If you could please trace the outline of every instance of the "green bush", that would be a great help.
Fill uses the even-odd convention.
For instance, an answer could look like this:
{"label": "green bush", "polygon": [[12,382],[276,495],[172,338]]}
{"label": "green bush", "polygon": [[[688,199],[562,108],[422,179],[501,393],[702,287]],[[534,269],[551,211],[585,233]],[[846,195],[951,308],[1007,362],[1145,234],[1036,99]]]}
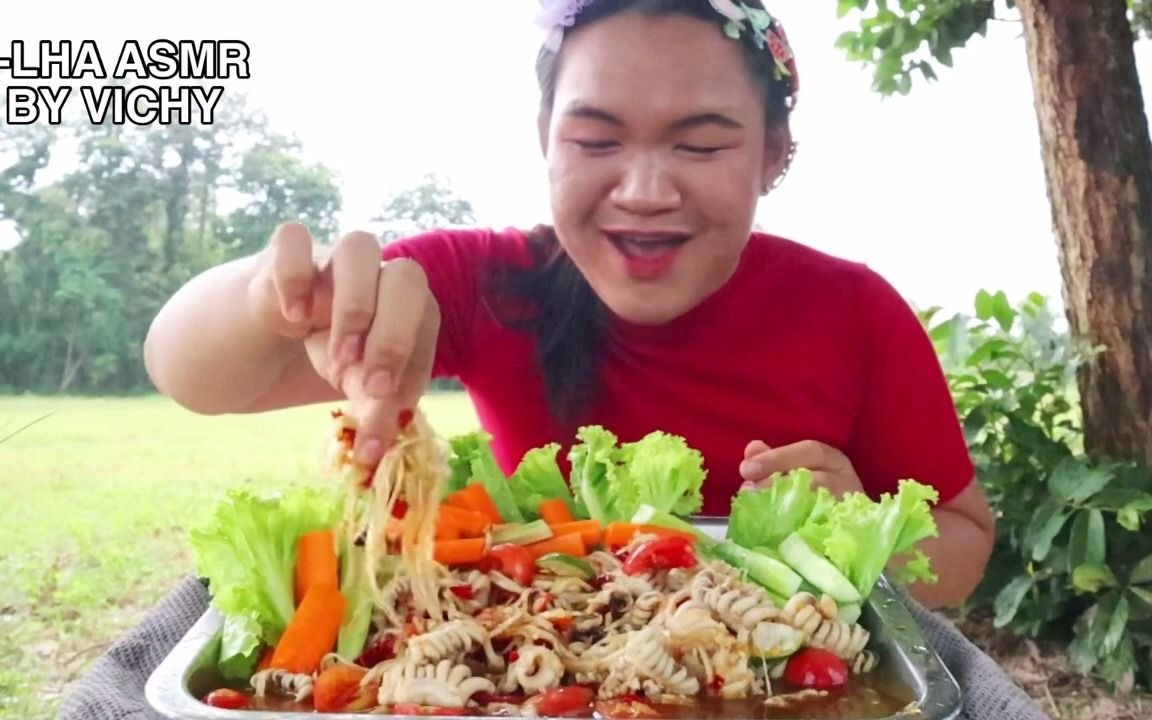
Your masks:
{"label": "green bush", "polygon": [[1079,670],[1125,686],[1135,682],[1152,689],[1152,532],[1141,526],[1152,505],[1152,470],[1084,456],[1075,370],[1096,349],[1075,347],[1052,313],[1045,297],[1033,294],[1014,307],[1003,294],[981,291],[976,297],[974,317],[962,314],[940,320],[938,307],[921,313],[945,368],[980,482],[997,514],[996,546],[985,577],[968,608],[994,610],[994,624],[1023,636],[1056,639],[1067,643],[1071,660]]}

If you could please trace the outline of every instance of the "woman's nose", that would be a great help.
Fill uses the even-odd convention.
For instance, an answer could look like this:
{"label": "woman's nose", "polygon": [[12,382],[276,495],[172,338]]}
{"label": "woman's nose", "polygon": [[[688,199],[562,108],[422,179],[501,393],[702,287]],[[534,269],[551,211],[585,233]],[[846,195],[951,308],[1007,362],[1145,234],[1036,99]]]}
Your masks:
{"label": "woman's nose", "polygon": [[619,181],[612,191],[610,199],[620,209],[633,214],[642,215],[650,215],[678,208],[681,202],[681,194],[672,176],[659,161],[651,158],[637,158],[626,166]]}

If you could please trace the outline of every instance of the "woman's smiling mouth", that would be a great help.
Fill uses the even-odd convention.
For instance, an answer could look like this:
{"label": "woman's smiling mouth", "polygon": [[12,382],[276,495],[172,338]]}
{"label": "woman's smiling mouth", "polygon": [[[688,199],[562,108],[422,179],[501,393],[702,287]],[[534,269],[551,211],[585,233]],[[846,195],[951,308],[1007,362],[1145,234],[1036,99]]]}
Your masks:
{"label": "woman's smiling mouth", "polygon": [[622,256],[627,274],[638,279],[654,279],[665,273],[671,266],[679,255],[681,250],[690,238],[688,234],[676,232],[643,232],[611,231],[606,233],[607,238]]}

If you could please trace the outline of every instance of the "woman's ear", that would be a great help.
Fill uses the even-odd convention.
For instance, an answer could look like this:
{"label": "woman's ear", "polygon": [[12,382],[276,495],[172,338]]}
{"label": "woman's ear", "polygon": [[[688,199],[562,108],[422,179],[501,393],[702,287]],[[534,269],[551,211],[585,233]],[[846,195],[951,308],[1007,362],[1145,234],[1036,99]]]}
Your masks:
{"label": "woman's ear", "polygon": [[794,145],[789,126],[785,121],[772,126],[766,131],[764,151],[762,194],[766,194],[777,185],[787,171],[793,157]]}

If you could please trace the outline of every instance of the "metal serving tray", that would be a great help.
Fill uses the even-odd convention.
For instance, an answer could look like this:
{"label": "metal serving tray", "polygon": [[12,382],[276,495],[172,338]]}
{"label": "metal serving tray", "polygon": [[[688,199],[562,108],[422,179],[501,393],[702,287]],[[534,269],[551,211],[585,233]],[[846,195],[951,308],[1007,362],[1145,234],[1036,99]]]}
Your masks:
{"label": "metal serving tray", "polygon": [[[869,646],[880,655],[879,667],[884,668],[902,696],[910,700],[908,707],[887,719],[918,718],[925,720],[955,720],[962,711],[961,691],[955,679],[923,637],[915,620],[886,578],[882,577],[864,605],[859,622],[873,635]],[[219,677],[214,667],[223,617],[210,607],[154,671],[146,684],[145,693],[149,704],[164,717],[183,720],[287,720],[323,717],[335,720],[363,720],[367,717],[382,718],[407,717],[379,713],[363,714],[236,710],[219,709],[204,704],[198,699],[218,686]],[[722,539],[726,532],[727,518],[695,518],[694,524],[715,538]],[[455,720],[476,720],[470,717]]]}

